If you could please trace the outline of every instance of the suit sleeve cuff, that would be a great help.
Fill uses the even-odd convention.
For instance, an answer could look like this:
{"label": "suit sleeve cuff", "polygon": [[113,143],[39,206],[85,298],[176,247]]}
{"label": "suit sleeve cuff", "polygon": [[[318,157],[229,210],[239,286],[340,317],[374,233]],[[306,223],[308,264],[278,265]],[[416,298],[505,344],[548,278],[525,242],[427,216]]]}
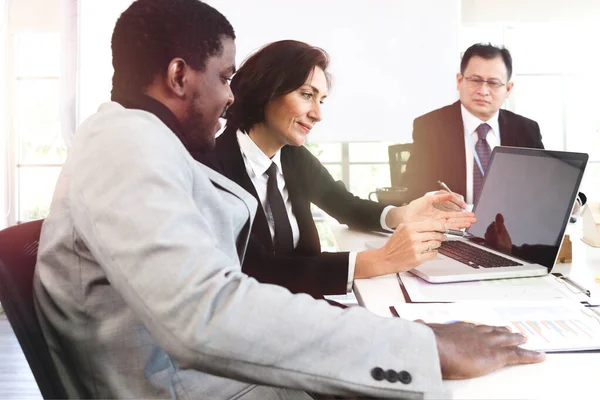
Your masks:
{"label": "suit sleeve cuff", "polygon": [[351,252],[349,253],[348,266],[348,270],[347,289],[347,293],[349,293],[352,291],[354,276],[357,253],[355,252]]}
{"label": "suit sleeve cuff", "polygon": [[380,224],[383,229],[391,232],[395,231],[392,228],[388,227],[386,223],[385,223],[387,215],[387,213],[395,207],[390,205],[390,206],[385,207],[383,211],[382,212],[380,219]]}

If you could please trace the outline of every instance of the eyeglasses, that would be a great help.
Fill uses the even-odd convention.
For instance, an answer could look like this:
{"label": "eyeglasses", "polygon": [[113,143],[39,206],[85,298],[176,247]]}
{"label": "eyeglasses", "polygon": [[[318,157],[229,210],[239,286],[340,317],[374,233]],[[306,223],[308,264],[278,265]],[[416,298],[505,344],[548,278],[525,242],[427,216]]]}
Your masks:
{"label": "eyeglasses", "polygon": [[467,82],[468,86],[472,87],[473,88],[478,88],[482,86],[483,84],[487,84],[490,89],[493,90],[497,90],[505,86],[506,84],[500,81],[496,80],[485,80],[480,78],[474,77],[464,77],[464,78]]}

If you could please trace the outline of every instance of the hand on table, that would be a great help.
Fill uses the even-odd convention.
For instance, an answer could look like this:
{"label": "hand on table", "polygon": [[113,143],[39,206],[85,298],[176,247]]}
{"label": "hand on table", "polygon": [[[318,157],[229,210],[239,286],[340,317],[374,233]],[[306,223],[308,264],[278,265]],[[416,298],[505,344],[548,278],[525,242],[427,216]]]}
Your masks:
{"label": "hand on table", "polygon": [[517,333],[512,333],[505,327],[498,327],[461,322],[447,324],[427,324],[434,332],[436,338],[443,379],[465,379],[484,375],[511,364],[525,364],[542,362],[545,358],[545,353],[528,350],[518,347],[526,342],[526,337]]}

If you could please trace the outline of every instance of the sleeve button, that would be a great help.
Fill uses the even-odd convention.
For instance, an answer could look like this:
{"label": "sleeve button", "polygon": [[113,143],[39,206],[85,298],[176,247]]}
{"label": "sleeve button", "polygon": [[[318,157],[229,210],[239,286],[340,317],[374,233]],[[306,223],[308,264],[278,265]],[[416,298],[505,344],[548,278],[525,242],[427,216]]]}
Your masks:
{"label": "sleeve button", "polygon": [[380,381],[384,379],[385,379],[385,373],[383,369],[379,367],[376,367],[371,370],[371,375],[375,380]]}
{"label": "sleeve button", "polygon": [[406,384],[408,384],[412,382],[412,377],[410,373],[406,371],[400,371],[398,374],[398,380],[403,383]]}
{"label": "sleeve button", "polygon": [[395,370],[390,369],[385,372],[385,376],[388,381],[392,383],[394,383],[398,381],[399,377]]}

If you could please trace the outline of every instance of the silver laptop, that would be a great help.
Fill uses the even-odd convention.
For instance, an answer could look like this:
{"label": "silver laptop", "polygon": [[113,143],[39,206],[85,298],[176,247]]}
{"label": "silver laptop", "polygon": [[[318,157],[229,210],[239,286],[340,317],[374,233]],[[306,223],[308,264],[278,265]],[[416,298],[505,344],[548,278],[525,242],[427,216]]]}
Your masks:
{"label": "silver laptop", "polygon": [[474,211],[478,221],[468,229],[464,238],[449,237],[443,244],[436,259],[425,262],[410,272],[433,283],[539,276],[548,274],[554,266],[563,237],[587,162],[589,155],[581,153],[507,147],[495,147],[488,168],[480,195],[475,204]]}

